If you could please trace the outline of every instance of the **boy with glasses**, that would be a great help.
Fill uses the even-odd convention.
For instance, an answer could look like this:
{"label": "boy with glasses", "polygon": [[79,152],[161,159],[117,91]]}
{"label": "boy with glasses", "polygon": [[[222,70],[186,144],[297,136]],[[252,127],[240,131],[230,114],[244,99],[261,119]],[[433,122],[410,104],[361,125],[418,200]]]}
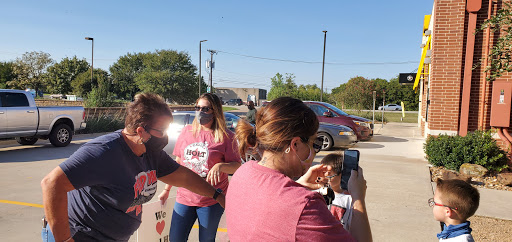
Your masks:
{"label": "boy with glasses", "polygon": [[434,218],[444,224],[442,233],[437,234],[439,241],[474,241],[471,233],[470,222],[466,220],[473,215],[476,211],[478,209],[480,196],[478,190],[462,180],[446,180],[438,179],[434,197],[428,200],[429,206],[433,207]]}
{"label": "boy with glasses", "polygon": [[331,204],[328,204],[329,209],[334,217],[341,222],[344,228],[349,231],[350,227],[350,223],[352,215],[352,198],[350,194],[347,190],[342,189],[340,185],[341,181],[341,177],[343,165],[343,161],[344,157],[341,153],[331,153],[326,156],[321,160],[321,164],[328,165],[332,167],[332,175],[327,177],[328,181],[329,188],[334,192],[334,198]]}

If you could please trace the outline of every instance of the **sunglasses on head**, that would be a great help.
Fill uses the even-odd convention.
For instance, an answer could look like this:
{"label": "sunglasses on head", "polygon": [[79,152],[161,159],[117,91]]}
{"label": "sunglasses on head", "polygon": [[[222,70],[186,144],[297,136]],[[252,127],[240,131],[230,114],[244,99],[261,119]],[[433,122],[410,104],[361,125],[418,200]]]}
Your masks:
{"label": "sunglasses on head", "polygon": [[211,110],[213,109],[209,107],[205,107],[195,106],[194,109],[195,107],[195,111],[199,111],[208,112],[210,110]]}

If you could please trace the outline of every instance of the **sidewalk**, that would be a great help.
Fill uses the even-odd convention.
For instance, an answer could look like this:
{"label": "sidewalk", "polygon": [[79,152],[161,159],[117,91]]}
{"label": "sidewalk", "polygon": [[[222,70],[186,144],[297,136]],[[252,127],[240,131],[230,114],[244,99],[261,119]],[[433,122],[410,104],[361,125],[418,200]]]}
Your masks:
{"label": "sidewalk", "polygon": [[368,187],[366,200],[369,218],[373,236],[375,241],[437,241],[436,234],[440,232],[439,223],[434,220],[431,209],[426,201],[433,196],[429,170],[427,166],[422,149],[424,141],[416,124],[404,123],[388,123],[382,128],[381,124],[375,124],[375,134],[371,141],[357,143],[352,149],[358,149],[361,154],[360,166],[363,168]]}
{"label": "sidewalk", "polygon": [[[423,145],[425,138],[421,136],[420,131],[416,124],[404,123],[388,123],[382,129],[380,124],[375,125],[375,137],[369,142],[360,142],[353,148],[361,151],[361,166],[364,170],[365,177],[368,181],[367,202],[369,216],[373,234],[375,241],[436,241],[435,234],[440,231],[439,223],[434,220],[431,209],[427,204],[427,199],[433,197],[432,188],[429,171],[427,162],[424,158]],[[489,189],[479,189],[481,196],[479,208],[476,213],[477,215],[512,220],[512,211],[507,209],[512,198],[512,192]]]}

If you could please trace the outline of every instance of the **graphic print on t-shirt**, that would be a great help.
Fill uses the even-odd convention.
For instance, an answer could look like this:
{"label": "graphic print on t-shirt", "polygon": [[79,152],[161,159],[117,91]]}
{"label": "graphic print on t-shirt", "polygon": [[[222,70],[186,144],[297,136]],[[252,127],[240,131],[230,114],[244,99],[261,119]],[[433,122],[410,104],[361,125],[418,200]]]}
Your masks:
{"label": "graphic print on t-shirt", "polygon": [[207,164],[209,153],[208,146],[208,142],[205,141],[204,143],[200,142],[190,144],[184,149],[184,153],[183,165],[196,173],[202,177],[206,177],[208,173],[208,162]]}
{"label": "graphic print on t-shirt", "polygon": [[142,204],[146,203],[146,202],[150,201],[156,192],[157,188],[157,176],[155,170],[144,172],[140,172],[135,178],[135,183],[133,187],[135,196],[134,195],[134,200],[130,206],[125,213],[129,213],[135,210],[137,217],[141,213],[142,209]]}

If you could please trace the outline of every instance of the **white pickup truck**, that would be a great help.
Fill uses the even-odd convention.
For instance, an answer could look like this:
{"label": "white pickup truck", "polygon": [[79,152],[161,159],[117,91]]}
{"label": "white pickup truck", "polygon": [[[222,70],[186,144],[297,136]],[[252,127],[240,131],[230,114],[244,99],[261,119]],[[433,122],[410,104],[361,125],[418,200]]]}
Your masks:
{"label": "white pickup truck", "polygon": [[38,139],[49,139],[54,146],[61,147],[66,146],[71,142],[74,131],[85,128],[85,124],[84,120],[85,116],[84,108],[80,106],[72,107],[61,106],[57,107],[37,107],[33,97],[29,92],[20,90],[0,89],[0,138],[16,138],[17,142],[23,145],[31,145],[37,142]]}

